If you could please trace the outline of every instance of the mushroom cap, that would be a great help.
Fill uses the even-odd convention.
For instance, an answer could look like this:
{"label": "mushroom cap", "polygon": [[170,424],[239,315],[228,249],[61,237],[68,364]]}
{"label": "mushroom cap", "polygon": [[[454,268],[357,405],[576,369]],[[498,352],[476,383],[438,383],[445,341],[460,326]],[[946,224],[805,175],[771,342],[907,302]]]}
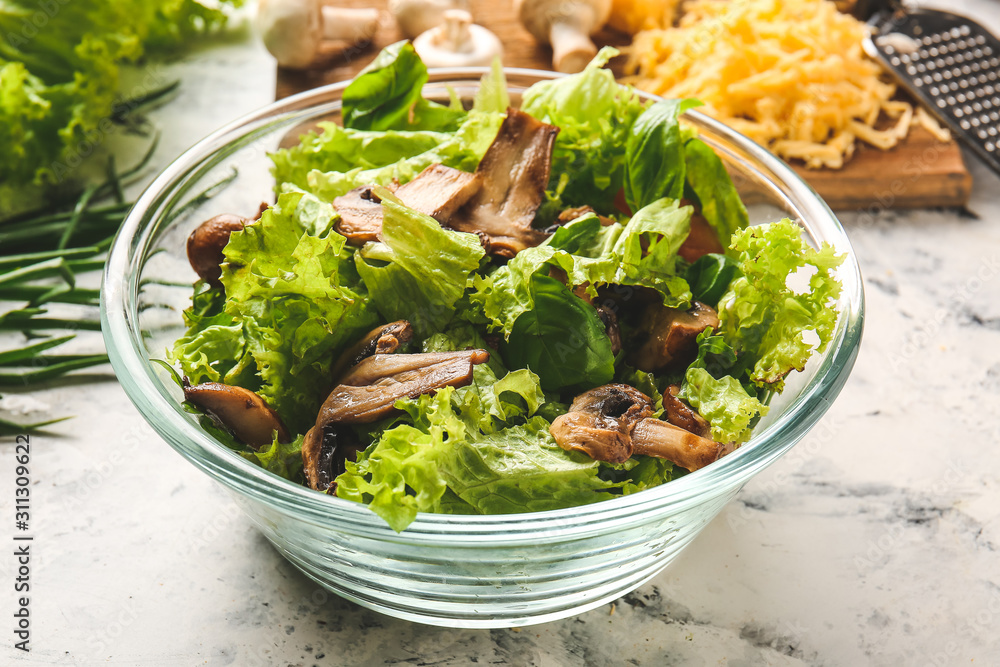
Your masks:
{"label": "mushroom cap", "polygon": [[202,280],[213,285],[219,285],[222,272],[221,265],[225,258],[223,252],[233,231],[241,231],[247,222],[245,218],[232,214],[219,214],[205,221],[194,230],[188,238],[186,247],[189,263]]}
{"label": "mushroom cap", "polygon": [[406,38],[413,39],[425,32],[434,28],[442,23],[444,12],[450,9],[458,9],[469,10],[469,0],[389,0],[388,9],[395,19],[401,31]]}
{"label": "mushroom cap", "polygon": [[446,67],[489,66],[495,57],[502,56],[503,48],[501,40],[488,29],[471,23],[471,14],[463,10],[450,9],[443,12],[441,24],[424,32],[413,40],[414,48],[428,67]]}
{"label": "mushroom cap", "polygon": [[612,0],[515,0],[515,7],[520,21],[536,40],[543,43],[550,43],[551,26],[555,23],[563,23],[577,27],[585,35],[593,34],[600,30],[610,17],[612,6]]}
{"label": "mushroom cap", "polygon": [[300,69],[309,67],[316,59],[323,39],[323,22],[320,0],[259,0],[255,24],[267,49],[277,60],[281,67]]}

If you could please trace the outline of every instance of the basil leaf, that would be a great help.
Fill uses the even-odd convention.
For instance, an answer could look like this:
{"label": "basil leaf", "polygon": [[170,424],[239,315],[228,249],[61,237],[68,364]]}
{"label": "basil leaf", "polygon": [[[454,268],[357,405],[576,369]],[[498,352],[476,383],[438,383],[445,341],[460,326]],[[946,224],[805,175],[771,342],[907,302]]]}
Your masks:
{"label": "basil leaf", "polygon": [[716,307],[732,280],[740,274],[735,260],[723,255],[711,253],[703,256],[693,263],[687,270],[685,277],[691,290],[694,300]]}
{"label": "basil leaf", "polygon": [[701,105],[699,101],[691,99],[661,101],[648,108],[636,121],[627,142],[624,185],[625,200],[632,211],[637,211],[649,204],[664,197],[679,200],[683,197],[685,180],[684,139],[678,120],[679,115],[688,109]]}
{"label": "basil leaf", "polygon": [[712,227],[725,248],[732,235],[749,224],[748,213],[723,163],[716,153],[700,139],[692,138],[684,144],[684,155],[686,175],[685,196],[697,202],[699,210]]}
{"label": "basil leaf", "polygon": [[521,314],[514,323],[508,342],[503,348],[503,357],[511,368],[529,368],[542,379],[542,388],[547,391],[568,387],[593,387],[610,382],[614,373],[614,357],[609,339],[595,309],[589,304],[575,295],[557,279],[540,274],[531,277],[530,287],[535,307]]}

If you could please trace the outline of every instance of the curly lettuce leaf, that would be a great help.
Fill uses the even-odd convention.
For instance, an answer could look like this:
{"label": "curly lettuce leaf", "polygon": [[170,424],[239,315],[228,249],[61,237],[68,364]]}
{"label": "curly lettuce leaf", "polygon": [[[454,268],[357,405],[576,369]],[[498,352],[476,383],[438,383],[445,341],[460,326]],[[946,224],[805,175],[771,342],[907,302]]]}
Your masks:
{"label": "curly lettuce leaf", "polygon": [[667,307],[686,307],[692,297],[687,283],[678,273],[680,259],[677,252],[690,232],[691,207],[679,205],[677,201],[663,197],[639,209],[627,224],[623,233],[616,242],[614,253],[620,260],[620,269],[612,282],[616,284],[650,287],[658,291]]}
{"label": "curly lettuce leaf", "polygon": [[225,312],[242,325],[243,335],[261,380],[260,392],[293,432],[304,433],[315,419],[324,387],[328,386],[330,365],[339,351],[377,323],[376,313],[368,305],[363,285],[359,284],[343,237],[331,231],[322,237],[311,235],[310,230],[328,229],[334,216],[332,208],[304,193],[281,194],[275,207],[264,212],[261,219],[232,234],[224,252],[222,280],[226,293]]}
{"label": "curly lettuce leaf", "polygon": [[688,368],[678,396],[687,402],[701,414],[711,425],[712,438],[718,442],[729,443],[742,443],[750,438],[752,425],[758,417],[767,414],[768,408],[755,397],[749,395],[737,379],[727,375],[718,380],[703,368]]}
{"label": "curly lettuce leaf", "polygon": [[525,424],[511,427],[476,439],[455,442],[449,456],[443,461],[442,472],[449,488],[470,505],[483,514],[505,514],[543,511],[587,504],[615,497],[622,484],[604,480],[599,476],[600,463],[582,454],[566,452],[558,446],[549,432],[549,422],[536,416]]}
{"label": "curly lettuce leaf", "polygon": [[685,111],[700,105],[699,101],[691,99],[659,101],[644,111],[632,126],[625,146],[624,191],[626,203],[632,211],[637,211],[650,204],[665,197],[676,200],[683,198],[685,181],[685,166],[684,143],[686,137],[677,118]]}
{"label": "curly lettuce leaf", "polygon": [[226,8],[242,5],[242,0],[222,0],[211,7],[196,0],[82,0],[42,3],[23,0],[5,0],[0,6],[0,84],[0,152],[6,157],[0,164],[0,200],[17,201],[18,190],[28,184],[57,184],[68,178],[81,159],[92,152],[94,140],[107,134],[114,121],[113,107],[118,100],[121,64],[135,63],[148,54],[175,48],[191,37],[214,30],[227,20]]}
{"label": "curly lettuce leaf", "polygon": [[[469,172],[474,171],[497,133],[504,117],[501,113],[472,111],[455,133],[425,132],[364,132],[343,129],[329,130],[312,142],[317,148],[312,151],[302,151],[286,154],[280,151],[274,155],[276,182],[280,190],[285,178],[291,179],[294,184],[324,200],[331,200],[358,186],[371,184],[388,185],[393,182],[405,183],[411,180],[429,165],[436,163]],[[352,156],[350,145],[335,147],[338,135],[348,137],[363,157],[361,161],[343,169],[331,168],[325,163],[327,150],[344,151],[343,155]],[[388,156],[392,149],[399,152],[399,158],[391,160]]]}
{"label": "curly lettuce leaf", "polygon": [[281,443],[276,436],[272,443],[256,451],[246,451],[240,452],[243,457],[256,463],[265,469],[286,479],[294,481],[301,481],[303,466],[301,450],[305,435],[300,435],[288,443]]}
{"label": "curly lettuce leaf", "polygon": [[368,288],[371,302],[387,321],[405,319],[410,321],[419,337],[425,337],[444,328],[453,317],[456,303],[463,295],[470,276],[479,266],[485,252],[477,235],[443,229],[437,221],[402,204],[386,191],[381,191],[383,213],[382,242],[366,244],[355,256],[357,269]]}
{"label": "curly lettuce leaf", "polygon": [[644,104],[631,88],[618,84],[611,71],[602,68],[619,51],[605,46],[582,72],[564,77],[534,84],[523,94],[521,110],[542,121],[559,127],[552,158],[550,189],[558,192],[566,205],[590,205],[604,213],[614,211],[614,200],[623,184],[626,155],[625,148],[633,125],[644,109]]}
{"label": "curly lettuce leaf", "polygon": [[[782,389],[784,377],[793,370],[802,370],[814,350],[824,351],[831,338],[837,321],[835,303],[842,289],[834,271],[845,258],[826,243],[818,251],[807,246],[800,227],[787,219],[778,222],[742,230],[733,236],[732,249],[739,253],[739,268],[743,275],[734,280],[719,303],[720,332],[738,355],[747,355],[754,360],[751,379],[760,385],[769,385],[778,392]],[[801,283],[810,271],[807,288],[794,289],[788,284],[798,279]]]}
{"label": "curly lettuce leaf", "polygon": [[[338,173],[352,176],[372,170],[377,171],[401,161],[408,161],[417,156],[434,152],[436,148],[453,140],[453,136],[447,133],[428,131],[368,131],[346,128],[331,122],[318,123],[321,133],[311,131],[301,136],[298,144],[292,147],[280,149],[269,155],[273,163],[272,172],[279,187],[287,183],[305,190],[310,188],[309,174],[313,171]],[[424,162],[425,158],[409,164],[419,173],[418,164]]]}
{"label": "curly lettuce leaf", "polygon": [[378,441],[359,455],[357,462],[345,461],[346,471],[336,478],[338,497],[366,504],[392,528],[398,532],[404,529],[415,519],[418,512],[438,512],[441,508],[441,501],[447,487],[441,468],[444,460],[457,443],[466,440],[467,425],[456,413],[451,403],[453,388],[447,387],[432,395],[424,395],[414,400],[399,401],[397,405],[407,408],[416,418],[417,424],[401,424],[383,432]]}

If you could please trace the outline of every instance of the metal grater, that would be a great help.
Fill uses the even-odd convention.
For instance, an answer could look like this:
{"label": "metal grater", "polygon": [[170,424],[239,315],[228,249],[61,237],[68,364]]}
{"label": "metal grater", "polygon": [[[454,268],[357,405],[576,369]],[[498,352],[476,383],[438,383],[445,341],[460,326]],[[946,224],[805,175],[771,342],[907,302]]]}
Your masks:
{"label": "metal grater", "polygon": [[1000,175],[1000,41],[979,24],[967,18],[951,13],[929,9],[880,10],[868,22],[874,29],[874,35],[865,41],[864,47],[869,56],[878,61],[893,74],[908,92],[920,101],[983,159],[990,168]]}

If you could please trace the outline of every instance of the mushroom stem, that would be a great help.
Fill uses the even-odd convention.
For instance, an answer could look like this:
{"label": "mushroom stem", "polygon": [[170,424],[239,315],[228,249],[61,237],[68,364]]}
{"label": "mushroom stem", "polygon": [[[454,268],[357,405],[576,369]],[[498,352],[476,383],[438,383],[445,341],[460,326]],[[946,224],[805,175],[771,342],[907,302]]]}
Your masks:
{"label": "mushroom stem", "polygon": [[695,471],[717,460],[727,451],[725,446],[715,441],[701,437],[674,425],[656,418],[644,418],[637,423],[632,432],[633,453],[647,455],[665,459],[690,471]]}
{"label": "mushroom stem", "polygon": [[549,38],[553,51],[553,66],[556,71],[570,73],[581,72],[597,53],[597,49],[585,30],[581,29],[578,21],[570,19],[560,19],[552,24],[549,33]]}

